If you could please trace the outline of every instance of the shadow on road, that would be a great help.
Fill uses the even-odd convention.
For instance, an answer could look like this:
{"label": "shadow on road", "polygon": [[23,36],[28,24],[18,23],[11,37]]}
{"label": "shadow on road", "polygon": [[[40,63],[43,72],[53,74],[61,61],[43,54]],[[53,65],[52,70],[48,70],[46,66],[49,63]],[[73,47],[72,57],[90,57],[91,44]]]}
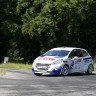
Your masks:
{"label": "shadow on road", "polygon": [[68,76],[56,75],[42,75],[42,77],[64,77],[77,76],[87,76],[96,75],[96,73],[89,74],[79,73],[71,73],[73,74],[69,74]]}
{"label": "shadow on road", "polygon": [[81,73],[74,73],[72,74],[67,75],[70,76],[87,76],[92,75],[96,75],[96,73],[89,74]]}

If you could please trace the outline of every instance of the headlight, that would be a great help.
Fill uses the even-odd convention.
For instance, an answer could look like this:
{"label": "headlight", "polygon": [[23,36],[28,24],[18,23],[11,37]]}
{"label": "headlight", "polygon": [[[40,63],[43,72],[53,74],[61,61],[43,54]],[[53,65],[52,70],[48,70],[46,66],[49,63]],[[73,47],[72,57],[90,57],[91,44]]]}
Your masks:
{"label": "headlight", "polygon": [[63,60],[61,59],[59,60],[58,60],[52,63],[55,64],[63,64]]}

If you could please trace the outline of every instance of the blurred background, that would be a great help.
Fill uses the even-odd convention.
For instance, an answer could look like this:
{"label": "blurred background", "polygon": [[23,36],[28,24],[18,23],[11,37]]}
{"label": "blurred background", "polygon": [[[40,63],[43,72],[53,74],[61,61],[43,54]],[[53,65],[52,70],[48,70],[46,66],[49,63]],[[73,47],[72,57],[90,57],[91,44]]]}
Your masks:
{"label": "blurred background", "polygon": [[4,61],[4,57],[9,57],[9,60],[13,62],[33,62],[34,58],[35,58],[46,51],[54,47],[68,46],[71,47],[79,47],[87,49],[90,54],[91,54],[95,62],[96,54],[96,1],[94,0],[0,0],[0,62]]}

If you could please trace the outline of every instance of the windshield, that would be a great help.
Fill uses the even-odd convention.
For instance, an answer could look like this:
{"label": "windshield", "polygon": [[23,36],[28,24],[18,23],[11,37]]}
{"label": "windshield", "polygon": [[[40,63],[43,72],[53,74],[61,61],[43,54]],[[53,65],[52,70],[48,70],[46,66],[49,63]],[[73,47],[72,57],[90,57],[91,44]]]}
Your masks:
{"label": "windshield", "polygon": [[63,56],[61,57],[66,56],[67,56],[69,52],[70,51],[62,50],[50,50],[48,51],[44,54],[42,55],[47,56]]}

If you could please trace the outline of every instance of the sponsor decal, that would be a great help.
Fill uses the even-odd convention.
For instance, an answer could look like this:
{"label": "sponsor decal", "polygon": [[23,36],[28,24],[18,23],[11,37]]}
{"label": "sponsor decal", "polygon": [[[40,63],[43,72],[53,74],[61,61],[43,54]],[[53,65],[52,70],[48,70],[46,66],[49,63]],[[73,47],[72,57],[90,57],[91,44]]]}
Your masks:
{"label": "sponsor decal", "polygon": [[81,59],[78,59],[77,62],[81,62]]}
{"label": "sponsor decal", "polygon": [[87,58],[85,58],[82,60],[93,59],[91,57]]}
{"label": "sponsor decal", "polygon": [[92,58],[90,56],[89,58],[85,58],[83,59],[85,63],[87,63],[92,62]]}
{"label": "sponsor decal", "polygon": [[74,63],[74,60],[71,60],[72,64]]}
{"label": "sponsor decal", "polygon": [[83,61],[86,63],[92,62],[92,59],[87,59]]}
{"label": "sponsor decal", "polygon": [[56,59],[54,58],[40,58],[37,60],[48,60],[52,61]]}

